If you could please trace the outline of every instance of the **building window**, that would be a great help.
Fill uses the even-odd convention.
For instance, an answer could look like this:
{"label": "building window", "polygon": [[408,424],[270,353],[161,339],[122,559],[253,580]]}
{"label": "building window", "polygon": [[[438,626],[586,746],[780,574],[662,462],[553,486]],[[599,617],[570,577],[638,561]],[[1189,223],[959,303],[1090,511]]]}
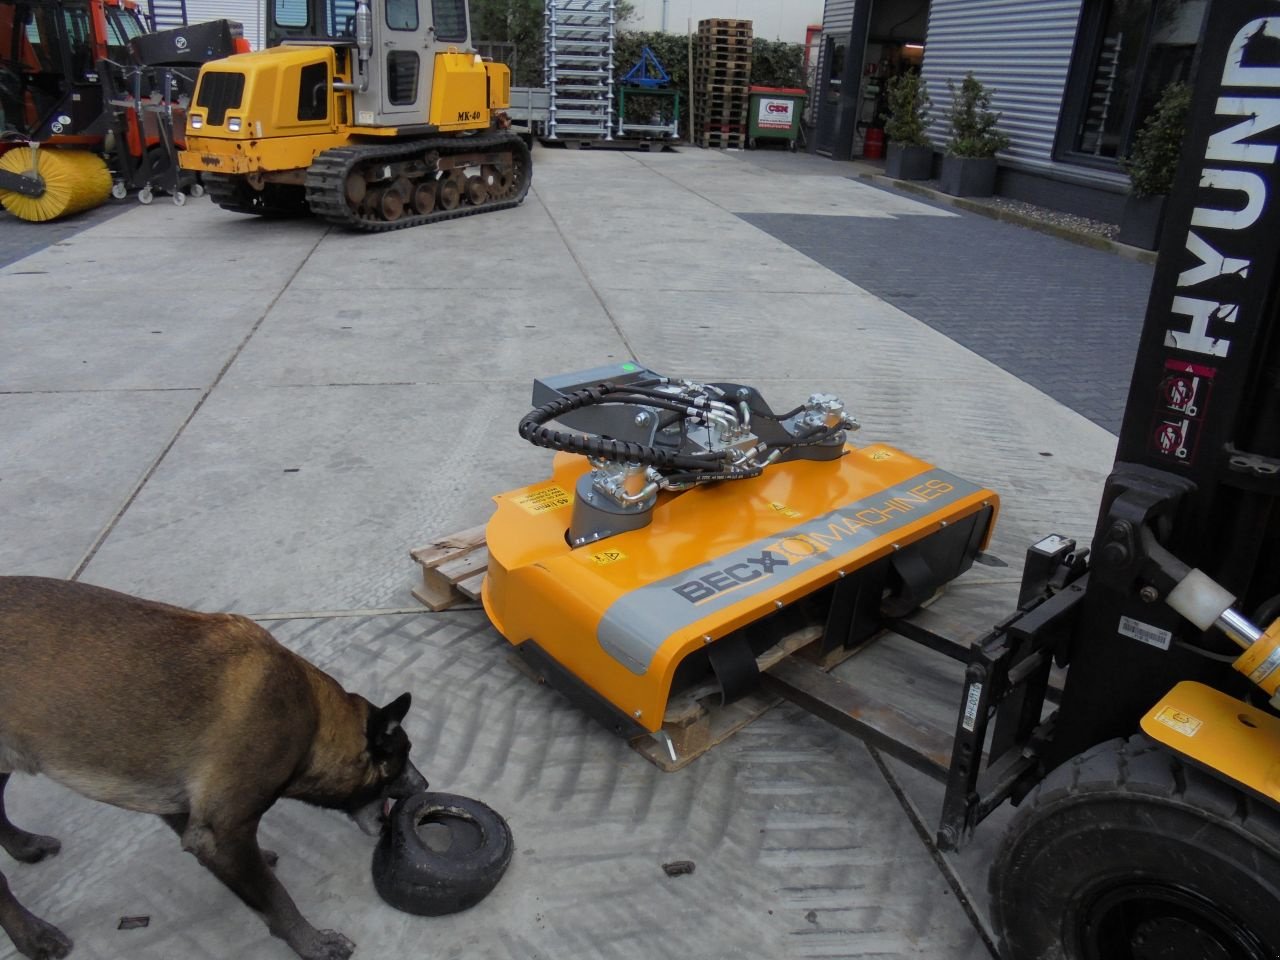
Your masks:
{"label": "building window", "polygon": [[1167,85],[1178,80],[1189,80],[1208,0],[1094,0],[1085,3],[1063,113],[1058,152],[1061,159],[1103,166],[1114,166],[1128,153],[1137,132]]}
{"label": "building window", "polygon": [[274,20],[277,25],[288,28],[304,28],[308,26],[309,22],[308,6],[306,0],[274,0],[273,9]]}

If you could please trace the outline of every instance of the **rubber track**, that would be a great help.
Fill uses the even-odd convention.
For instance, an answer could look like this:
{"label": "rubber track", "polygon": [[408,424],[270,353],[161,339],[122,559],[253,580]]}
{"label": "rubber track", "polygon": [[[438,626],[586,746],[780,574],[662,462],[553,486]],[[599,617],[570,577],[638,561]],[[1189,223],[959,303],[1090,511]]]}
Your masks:
{"label": "rubber track", "polygon": [[[519,205],[527,194],[532,179],[532,166],[529,151],[519,136],[504,131],[468,137],[436,137],[389,145],[375,144],[336,148],[323,152],[308,168],[305,182],[307,200],[313,213],[336,225],[367,232],[385,232],[437,221],[448,220]],[[430,214],[407,216],[394,221],[364,219],[356,215],[346,203],[345,188],[347,176],[358,163],[371,160],[396,160],[419,156],[430,150],[438,151],[441,156],[489,151],[510,146],[517,163],[524,163],[518,196],[476,206],[463,203],[451,211],[434,211]]]}

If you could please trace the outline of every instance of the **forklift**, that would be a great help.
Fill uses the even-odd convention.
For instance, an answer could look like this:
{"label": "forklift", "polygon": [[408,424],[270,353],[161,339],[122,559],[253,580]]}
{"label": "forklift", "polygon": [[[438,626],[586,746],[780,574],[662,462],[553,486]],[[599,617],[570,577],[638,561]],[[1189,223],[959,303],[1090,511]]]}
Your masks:
{"label": "forklift", "polygon": [[[993,921],[1007,958],[1140,958],[1261,960],[1280,956],[1280,565],[1280,313],[1280,207],[1270,202],[1280,182],[1275,165],[1280,119],[1280,10],[1261,0],[1211,0],[1186,139],[1163,230],[1160,253],[1111,475],[1105,484],[1091,552],[1051,537],[1029,549],[1017,612],[970,651],[938,839],[940,848],[954,849],[1005,799],[1020,805],[989,873]],[[1056,710],[1043,718],[1053,664],[1067,668]]]}
{"label": "forklift", "polygon": [[[675,381],[634,364],[540,379],[518,432],[531,443],[557,450],[551,479],[500,495],[485,534],[489,566],[480,592],[487,614],[532,672],[626,739],[651,737],[677,756],[663,714],[678,688],[711,689],[724,704],[756,687],[778,694],[945,784],[937,848],[955,851],[1006,801],[1017,807],[989,870],[992,918],[1003,960],[1275,960],[1280,954],[1280,387],[1280,203],[1271,203],[1280,187],[1280,7],[1272,0],[1210,0],[1189,122],[1113,467],[1104,489],[1091,548],[1051,535],[1029,547],[1015,612],[967,647],[924,628],[909,617],[941,585],[980,560],[999,503],[995,494],[882,444],[858,448],[844,441],[856,426],[837,399],[819,394],[791,412],[775,413],[750,386]],[[964,675],[953,737],[911,728],[887,692],[853,688],[812,661],[865,644],[886,628],[956,661]],[[766,653],[803,629],[818,637],[813,659]]]}

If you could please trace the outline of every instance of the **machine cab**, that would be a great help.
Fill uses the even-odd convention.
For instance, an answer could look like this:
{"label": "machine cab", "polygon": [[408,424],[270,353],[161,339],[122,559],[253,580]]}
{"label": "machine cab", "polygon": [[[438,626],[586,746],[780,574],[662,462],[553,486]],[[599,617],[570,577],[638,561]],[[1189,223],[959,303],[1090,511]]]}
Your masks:
{"label": "machine cab", "polygon": [[[371,56],[365,67],[367,78],[355,76],[354,121],[357,126],[411,126],[429,121],[442,128],[440,110],[432,110],[433,90],[439,98],[436,70],[441,55],[469,49],[469,26],[466,0],[370,0]],[[357,72],[358,3],[354,0],[270,0],[267,45],[319,43],[347,49]]]}

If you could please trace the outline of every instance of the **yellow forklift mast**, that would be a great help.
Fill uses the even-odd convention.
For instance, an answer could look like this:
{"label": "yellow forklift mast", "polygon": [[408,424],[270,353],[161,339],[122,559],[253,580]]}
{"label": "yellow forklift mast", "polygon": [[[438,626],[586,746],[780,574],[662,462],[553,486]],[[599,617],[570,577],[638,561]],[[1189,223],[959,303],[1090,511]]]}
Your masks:
{"label": "yellow forklift mast", "polygon": [[232,211],[270,216],[313,213],[341,226],[368,232],[393,229],[518,205],[526,195],[531,179],[530,151],[509,129],[510,69],[471,52],[466,0],[357,0],[353,13],[340,23],[324,17],[324,4],[268,2],[273,28],[298,27],[278,46],[213,62],[203,67],[187,123],[187,150],[180,159],[184,168],[201,172],[212,200]]}

